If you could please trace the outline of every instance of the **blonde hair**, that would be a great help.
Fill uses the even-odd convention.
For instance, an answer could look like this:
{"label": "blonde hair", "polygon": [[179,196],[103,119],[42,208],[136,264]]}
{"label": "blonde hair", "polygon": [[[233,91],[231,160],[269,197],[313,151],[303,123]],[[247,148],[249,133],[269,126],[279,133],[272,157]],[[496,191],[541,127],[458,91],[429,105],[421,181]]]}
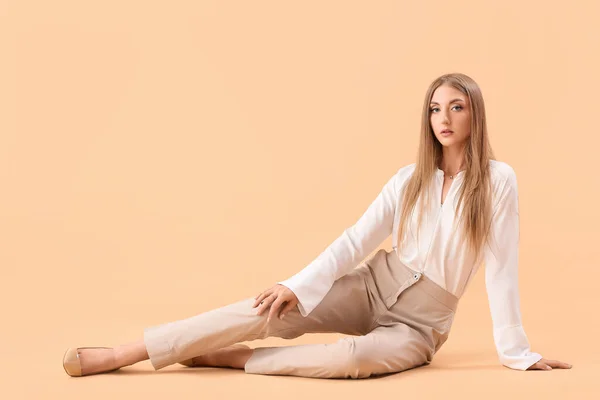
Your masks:
{"label": "blonde hair", "polygon": [[488,137],[484,101],[480,88],[472,78],[460,73],[453,73],[440,76],[431,83],[425,95],[422,112],[420,142],[415,169],[404,189],[397,239],[397,246],[400,250],[404,238],[409,215],[413,213],[417,202],[421,196],[425,195],[419,206],[418,227],[420,229],[425,206],[430,204],[429,182],[434,178],[442,159],[442,145],[435,137],[430,121],[430,104],[434,92],[440,85],[448,85],[462,92],[469,100],[471,116],[471,132],[464,145],[464,178],[459,192],[456,207],[457,223],[462,226],[461,242],[466,240],[468,248],[476,260],[480,256],[484,243],[487,239],[492,215],[492,199],[490,161],[495,159]]}

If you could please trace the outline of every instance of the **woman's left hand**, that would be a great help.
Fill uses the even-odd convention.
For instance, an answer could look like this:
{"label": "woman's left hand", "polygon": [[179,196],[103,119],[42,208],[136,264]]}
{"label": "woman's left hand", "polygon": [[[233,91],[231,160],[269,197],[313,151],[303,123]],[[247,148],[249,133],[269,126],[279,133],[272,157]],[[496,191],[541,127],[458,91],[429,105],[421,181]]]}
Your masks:
{"label": "woman's left hand", "polygon": [[535,369],[544,370],[552,370],[553,368],[557,368],[568,369],[572,367],[572,365],[564,362],[542,358],[542,359],[537,362],[528,368],[527,370],[537,370]]}

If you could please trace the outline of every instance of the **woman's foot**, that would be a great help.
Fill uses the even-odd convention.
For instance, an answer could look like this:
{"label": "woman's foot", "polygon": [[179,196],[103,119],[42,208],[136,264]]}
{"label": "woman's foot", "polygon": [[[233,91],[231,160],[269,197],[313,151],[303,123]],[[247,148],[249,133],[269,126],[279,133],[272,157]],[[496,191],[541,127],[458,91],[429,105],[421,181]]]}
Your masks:
{"label": "woman's foot", "polygon": [[143,339],[134,342],[117,346],[113,348],[101,347],[91,347],[71,348],[67,350],[63,359],[63,366],[66,372],[71,376],[82,376],[113,371],[129,365],[131,365],[149,358]]}
{"label": "woman's foot", "polygon": [[63,366],[66,372],[71,376],[82,376],[111,371],[119,368],[115,355],[115,352],[113,348],[81,348],[73,349],[73,348],[66,351],[63,361]]}
{"label": "woman's foot", "polygon": [[243,369],[248,359],[250,358],[254,351],[248,346],[241,344],[235,344],[200,356],[180,362],[180,363],[189,367],[219,367]]}

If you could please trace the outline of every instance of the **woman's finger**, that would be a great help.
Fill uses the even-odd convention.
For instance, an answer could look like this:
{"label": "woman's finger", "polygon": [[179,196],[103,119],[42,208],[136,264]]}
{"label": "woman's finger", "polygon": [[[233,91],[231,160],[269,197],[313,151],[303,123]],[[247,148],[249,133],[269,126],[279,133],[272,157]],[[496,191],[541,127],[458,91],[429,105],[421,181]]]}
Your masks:
{"label": "woman's finger", "polygon": [[549,370],[553,368],[547,364],[546,363],[542,361],[538,361],[538,362],[534,364],[539,367],[537,369]]}
{"label": "woman's finger", "polygon": [[257,315],[261,315],[265,309],[267,309],[269,307],[276,297],[275,293],[270,295],[264,298],[257,310]]}
{"label": "woman's finger", "polygon": [[296,306],[296,303],[293,301],[288,301],[283,309],[281,310],[279,318],[282,319],[284,318],[286,314]]}
{"label": "woman's finger", "polygon": [[545,360],[547,364],[551,366],[553,368],[560,368],[567,369],[572,367],[572,365],[567,363],[556,360]]}
{"label": "woman's finger", "polygon": [[283,302],[283,300],[281,296],[277,296],[275,300],[273,302],[271,306],[269,314],[267,318],[267,322],[270,322],[271,318],[272,318],[276,317],[281,306]]}
{"label": "woman's finger", "polygon": [[542,361],[540,360],[528,368],[528,370],[548,370],[552,368],[546,364]]}
{"label": "woman's finger", "polygon": [[257,297],[254,303],[253,308],[255,307],[262,302],[263,302],[263,300],[273,292],[271,291],[273,290],[269,289],[263,292],[258,296]]}
{"label": "woman's finger", "polygon": [[268,301],[268,297],[264,298],[261,297],[261,299],[258,303],[256,314],[259,315],[262,313],[266,306],[265,303],[266,302]]}

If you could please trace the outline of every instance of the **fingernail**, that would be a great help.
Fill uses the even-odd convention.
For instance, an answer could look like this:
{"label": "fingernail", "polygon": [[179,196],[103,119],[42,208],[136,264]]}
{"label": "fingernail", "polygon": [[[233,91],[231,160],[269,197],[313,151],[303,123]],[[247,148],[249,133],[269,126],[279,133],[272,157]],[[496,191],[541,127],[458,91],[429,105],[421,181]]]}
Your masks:
{"label": "fingernail", "polygon": [[281,318],[282,319],[286,316],[284,315],[282,315]]}
{"label": "fingernail", "polygon": [[548,370],[549,370],[553,369],[549,366],[546,366],[547,371]]}

